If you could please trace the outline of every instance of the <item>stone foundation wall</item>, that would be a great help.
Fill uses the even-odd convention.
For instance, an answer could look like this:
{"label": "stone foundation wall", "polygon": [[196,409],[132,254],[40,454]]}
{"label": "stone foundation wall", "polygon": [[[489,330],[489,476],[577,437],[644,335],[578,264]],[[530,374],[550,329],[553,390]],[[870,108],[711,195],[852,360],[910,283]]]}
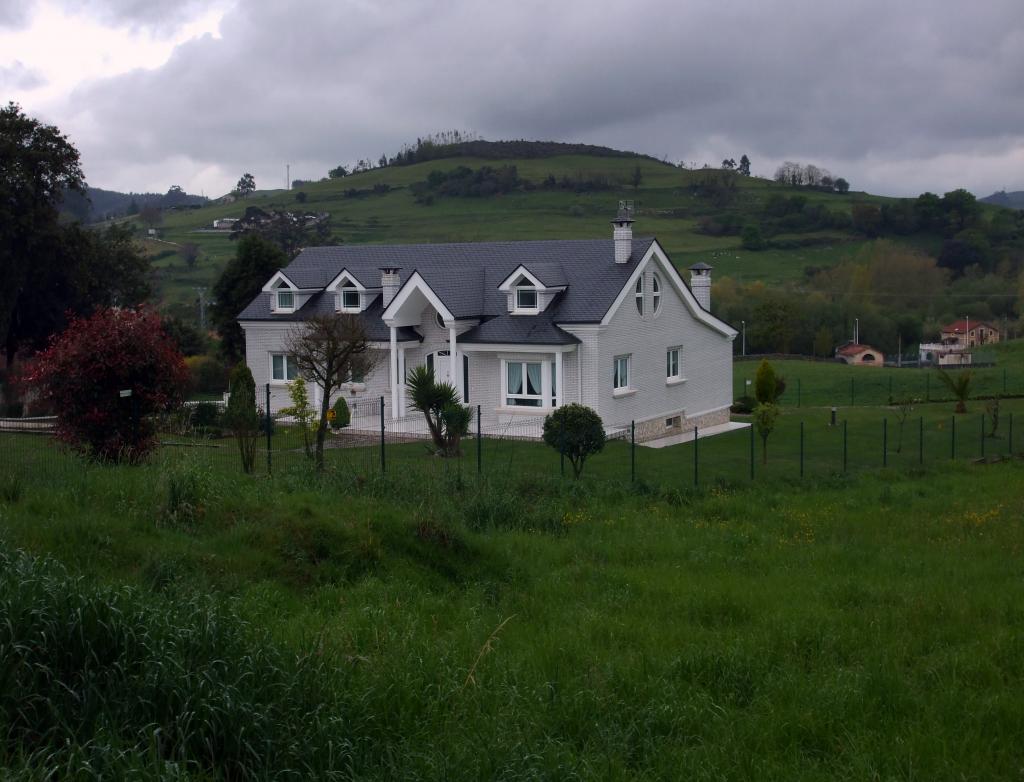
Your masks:
{"label": "stone foundation wall", "polygon": [[[691,431],[696,427],[702,429],[712,426],[724,424],[730,422],[730,411],[728,407],[688,417],[679,412],[672,414],[636,422],[636,442],[642,442]],[[672,419],[673,425],[666,425],[666,419]]]}

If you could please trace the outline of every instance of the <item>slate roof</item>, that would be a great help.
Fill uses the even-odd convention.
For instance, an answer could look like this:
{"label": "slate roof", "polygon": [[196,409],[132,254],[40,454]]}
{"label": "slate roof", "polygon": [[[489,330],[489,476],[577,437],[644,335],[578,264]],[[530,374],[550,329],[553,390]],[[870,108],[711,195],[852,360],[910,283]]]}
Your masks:
{"label": "slate roof", "polygon": [[[306,320],[317,315],[335,314],[334,296],[318,292],[310,297],[306,303],[293,313],[275,313],[271,311],[270,295],[264,293],[256,297],[243,311],[237,319],[248,321],[295,322]],[[390,337],[389,328],[381,318],[383,308],[379,295],[361,315],[364,319],[368,338],[372,341],[388,341]],[[397,337],[399,341],[421,341],[422,337],[410,327],[399,327]]]}
{"label": "slate roof", "polygon": [[[344,269],[367,289],[380,289],[382,266],[399,267],[402,285],[417,271],[457,319],[481,319],[481,324],[458,338],[463,342],[555,344],[568,344],[578,341],[554,325],[558,323],[600,323],[639,262],[655,240],[650,237],[633,239],[631,260],[621,265],[614,262],[614,240],[538,240],[532,241],[402,245],[353,245],[307,248],[283,271],[298,288],[324,288]],[[535,316],[509,315],[506,297],[497,287],[522,264],[547,287],[567,287],[543,312]],[[333,303],[330,297],[317,294],[295,314],[275,315],[270,312],[269,296],[263,292],[239,315],[240,320],[300,320],[308,316],[307,310],[328,312]],[[387,328],[381,320],[380,296],[363,314],[373,339],[387,339]]]}

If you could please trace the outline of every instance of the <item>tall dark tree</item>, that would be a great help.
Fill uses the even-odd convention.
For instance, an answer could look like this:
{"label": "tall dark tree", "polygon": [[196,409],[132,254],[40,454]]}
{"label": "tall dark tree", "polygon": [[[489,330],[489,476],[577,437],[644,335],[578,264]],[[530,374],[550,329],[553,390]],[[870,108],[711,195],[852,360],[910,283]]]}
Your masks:
{"label": "tall dark tree", "polygon": [[747,155],[743,154],[739,162],[737,169],[738,173],[743,176],[750,176],[750,161]]}
{"label": "tall dark tree", "polygon": [[10,102],[0,113],[0,280],[0,335],[5,345],[8,361],[13,360],[18,343],[11,343],[11,324],[22,298],[41,259],[52,256],[60,234],[58,212],[65,190],[85,195],[85,184],[77,150],[56,127],[47,125],[25,115],[17,104]]}
{"label": "tall dark tree", "polygon": [[245,360],[244,335],[236,320],[238,315],[260,292],[263,286],[277,271],[288,263],[288,258],[280,248],[256,234],[248,234],[241,237],[236,248],[235,258],[229,261],[213,288],[214,303],[211,308],[212,322],[222,338],[221,347],[222,353],[232,361]]}

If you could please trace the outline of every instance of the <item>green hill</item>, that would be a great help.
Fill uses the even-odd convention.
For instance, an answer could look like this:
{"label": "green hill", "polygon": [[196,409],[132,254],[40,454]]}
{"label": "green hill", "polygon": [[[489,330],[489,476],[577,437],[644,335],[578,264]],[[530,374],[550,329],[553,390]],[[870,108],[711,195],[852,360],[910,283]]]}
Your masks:
{"label": "green hill", "polygon": [[[861,193],[834,194],[789,187],[760,178],[732,175],[735,191],[724,198],[705,195],[705,180],[724,175],[718,170],[688,171],[666,163],[633,156],[562,155],[543,158],[492,159],[463,157],[381,168],[341,178],[303,184],[300,189],[259,191],[244,199],[166,215],[160,234],[164,242],[199,244],[202,257],[193,269],[188,269],[171,244],[152,245],[161,296],[167,305],[192,305],[195,286],[210,286],[235,247],[227,233],[211,231],[215,219],[241,216],[248,206],[329,213],[335,241],[347,243],[403,243],[596,237],[610,234],[609,222],[619,199],[634,199],[637,204],[637,234],[656,235],[681,267],[702,259],[713,264],[718,274],[777,282],[801,278],[805,266],[828,266],[854,253],[865,239],[846,229],[779,233],[770,238],[775,246],[758,252],[744,251],[739,235],[712,235],[701,231],[701,222],[728,216],[740,225],[755,219],[771,196],[798,197],[847,215],[855,202],[883,203],[887,200]],[[448,172],[460,165],[475,170],[500,165],[516,167],[518,177],[534,186],[491,197],[439,197],[429,205],[418,203],[414,187],[434,172]],[[582,190],[540,187],[549,178],[600,183],[601,189]],[[643,180],[636,189],[630,184],[638,166]],[[304,204],[295,199],[299,192],[306,194]]]}
{"label": "green hill", "polygon": [[[211,286],[235,247],[228,232],[211,229],[216,218],[240,218],[248,207],[329,214],[332,243],[395,243],[610,237],[609,221],[620,198],[636,201],[637,235],[656,235],[680,269],[702,260],[715,266],[716,279],[732,278],[732,308],[719,314],[736,321],[758,319],[741,304],[751,298],[743,287],[759,281],[772,289],[787,287],[805,293],[815,273],[856,257],[879,236],[901,249],[925,252],[948,268],[961,287],[912,315],[919,322],[938,322],[954,311],[987,318],[1006,316],[1010,299],[993,308],[990,292],[1014,290],[1024,254],[1024,220],[1001,208],[976,202],[966,190],[909,200],[791,185],[720,169],[687,170],[644,156],[598,147],[531,142],[470,142],[404,150],[385,167],[302,184],[292,190],[257,191],[247,198],[165,213],[159,241],[150,242],[160,301],[171,313],[195,321],[197,288]],[[889,297],[879,327],[895,350],[897,339],[893,325],[903,310]],[[807,338],[790,348],[809,351],[811,337],[824,322],[814,315],[800,332]],[[200,246],[199,261],[189,269],[177,248],[187,242]],[[788,341],[764,337],[763,349],[781,349]],[[846,327],[838,321],[828,325],[837,340]],[[452,156],[410,163],[408,159],[441,154]],[[862,306],[845,315],[865,317]]]}

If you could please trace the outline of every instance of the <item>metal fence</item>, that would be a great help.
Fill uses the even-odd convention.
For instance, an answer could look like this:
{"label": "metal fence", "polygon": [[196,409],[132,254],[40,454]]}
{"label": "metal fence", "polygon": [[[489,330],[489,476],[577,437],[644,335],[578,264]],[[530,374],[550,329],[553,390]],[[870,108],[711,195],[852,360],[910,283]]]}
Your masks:
{"label": "metal fence", "polygon": [[[942,462],[1004,458],[1017,453],[1021,432],[1015,432],[1024,404],[1018,401],[1016,413],[1005,405],[1001,416],[994,410],[953,416],[948,407],[931,405],[911,411],[844,409],[834,418],[824,409],[785,412],[764,441],[751,425],[709,437],[697,429],[682,434],[677,444],[658,448],[659,442],[638,443],[633,422],[610,427],[604,449],[587,460],[582,480],[626,487],[641,485],[679,489],[712,484],[805,479],[841,475],[867,470],[912,470]],[[379,402],[364,406],[354,418],[356,424],[329,435],[324,448],[324,472],[358,484],[382,475],[397,485],[455,475],[462,479],[514,479],[525,493],[533,480],[572,480],[572,468],[563,452],[542,442],[543,417],[528,417],[488,429],[476,418],[456,457],[438,457],[422,418],[389,419]],[[52,435],[37,431],[9,431],[0,426],[0,492],[5,480],[37,477],[49,482],[97,467],[60,444]],[[193,433],[165,436],[147,461],[158,469],[174,465],[186,457],[225,479],[243,476],[237,443],[228,437],[212,438]],[[296,428],[277,425],[261,435],[253,475],[277,480],[314,469],[305,444]]]}

